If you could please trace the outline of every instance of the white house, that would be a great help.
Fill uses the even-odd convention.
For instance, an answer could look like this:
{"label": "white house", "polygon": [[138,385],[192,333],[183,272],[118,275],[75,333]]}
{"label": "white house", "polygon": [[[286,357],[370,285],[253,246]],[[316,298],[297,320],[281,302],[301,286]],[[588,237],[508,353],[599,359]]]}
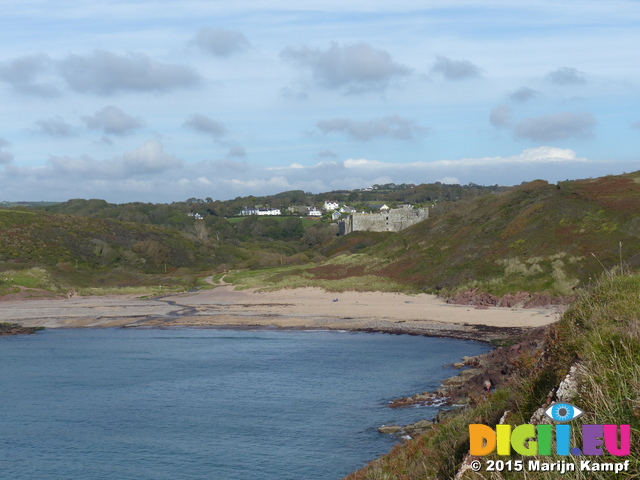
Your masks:
{"label": "white house", "polygon": [[322,216],[322,212],[315,207],[308,207],[308,210],[307,215],[310,216],[314,216],[318,217]]}
{"label": "white house", "polygon": [[250,208],[246,208],[242,210],[241,215],[245,216],[250,215],[254,215],[265,216],[270,215],[274,216],[281,215],[281,209],[264,209]]}
{"label": "white house", "polygon": [[334,201],[326,201],[325,199],[324,206],[325,207],[323,207],[325,211],[333,211],[338,209],[339,207],[339,203]]}
{"label": "white house", "polygon": [[281,210],[276,208],[271,208],[273,209],[259,209],[258,211],[258,215],[267,215],[276,216],[281,215]]}

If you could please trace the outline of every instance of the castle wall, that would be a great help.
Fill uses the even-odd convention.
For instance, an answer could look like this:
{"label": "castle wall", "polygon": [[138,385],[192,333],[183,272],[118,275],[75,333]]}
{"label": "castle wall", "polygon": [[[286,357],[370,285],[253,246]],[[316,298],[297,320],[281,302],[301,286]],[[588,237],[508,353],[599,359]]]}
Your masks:
{"label": "castle wall", "polygon": [[339,223],[339,235],[345,235],[354,231],[393,232],[398,232],[407,228],[428,218],[429,214],[428,209],[392,209],[386,212],[372,213],[356,213],[352,214],[345,220]]}

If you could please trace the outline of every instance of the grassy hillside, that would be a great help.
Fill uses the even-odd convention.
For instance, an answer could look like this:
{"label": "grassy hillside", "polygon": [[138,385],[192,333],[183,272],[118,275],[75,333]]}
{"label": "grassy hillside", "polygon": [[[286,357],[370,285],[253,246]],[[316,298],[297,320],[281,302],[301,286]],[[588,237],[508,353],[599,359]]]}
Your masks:
{"label": "grassy hillside", "polygon": [[[449,291],[471,288],[500,295],[521,290],[563,295],[570,295],[576,286],[586,284],[606,268],[622,263],[634,267],[640,264],[640,173],[586,180],[562,182],[555,186],[539,180],[516,187],[507,192],[492,194],[468,201],[454,203],[433,212],[430,219],[398,234],[383,234],[374,245],[361,249],[347,261],[338,257],[307,271],[309,275],[320,280],[341,279],[366,275],[382,276],[415,291]],[[349,235],[337,241],[345,245],[351,240],[362,245],[362,233]],[[337,248],[330,246],[325,250],[339,252]]]}
{"label": "grassy hillside", "polygon": [[307,264],[317,256],[312,247],[331,237],[330,225],[314,223],[306,228],[301,218],[293,217],[278,220],[246,217],[232,227],[224,218],[221,223],[232,232],[221,231],[216,222],[197,221],[184,214],[177,213],[185,223],[176,227],[95,217],[82,214],[60,214],[28,209],[0,209],[0,295],[19,293],[21,287],[64,293],[73,288],[154,285],[194,287],[198,275],[228,269],[258,269],[268,267]]}
{"label": "grassy hillside", "polygon": [[[115,207],[102,201],[69,201],[54,208],[77,213],[66,214],[27,210],[0,210],[0,270],[37,266],[67,277],[84,281],[101,271],[106,278],[118,271],[164,274],[181,269],[271,269],[259,275],[238,275],[235,280],[281,287],[316,285],[336,289],[390,289],[395,291],[452,293],[471,289],[499,296],[520,291],[541,292],[551,295],[569,295],[605,270],[621,263],[635,268],[640,262],[640,173],[553,184],[538,180],[508,190],[492,189],[484,196],[479,188],[457,192],[466,198],[435,204],[430,219],[399,233],[356,232],[338,238],[326,221],[306,225],[296,216],[281,219],[246,217],[233,224],[222,216],[211,214],[197,221],[186,214],[197,204],[173,205],[129,204]],[[141,218],[140,222],[123,222],[105,215],[129,218]],[[398,190],[404,194],[429,185]]]}
{"label": "grassy hillside", "polygon": [[[468,424],[481,423],[494,427],[508,410],[505,423],[512,425],[527,424],[537,409],[549,401],[548,394],[553,391],[572,365],[580,365],[576,379],[577,384],[570,402],[586,412],[583,416],[571,422],[573,432],[579,431],[581,424],[629,424],[631,428],[631,454],[627,457],[614,457],[606,454],[600,457],[522,457],[516,454],[506,457],[489,456],[482,459],[485,466],[487,460],[521,460],[538,459],[542,462],[590,460],[600,462],[620,462],[630,460],[629,471],[615,478],[640,478],[640,444],[636,441],[640,426],[640,305],[637,294],[640,289],[640,274],[625,276],[606,276],[596,285],[580,293],[579,297],[559,323],[549,328],[545,336],[546,347],[534,356],[525,355],[514,361],[519,363],[520,373],[488,397],[473,397],[459,413],[436,424],[432,430],[415,439],[394,448],[391,453],[373,462],[363,469],[347,477],[347,480],[399,480],[452,479],[469,449]],[[549,480],[559,478],[558,473],[489,472],[483,471],[478,474],[468,471],[463,478],[467,480],[532,478]],[[566,472],[561,478],[572,479],[597,479],[614,478],[610,472],[577,472]],[[574,435],[572,446],[582,445],[581,440]]]}
{"label": "grassy hillside", "polygon": [[[118,284],[131,285],[147,281],[158,282],[151,276],[188,269],[199,270],[216,264],[216,252],[213,246],[169,228],[68,215],[52,215],[34,211],[0,210],[0,266],[6,279],[2,284],[14,284],[37,288],[63,283],[79,286],[91,284]],[[29,275],[19,274],[26,269],[31,269]],[[37,278],[41,280],[30,282],[28,278]]]}

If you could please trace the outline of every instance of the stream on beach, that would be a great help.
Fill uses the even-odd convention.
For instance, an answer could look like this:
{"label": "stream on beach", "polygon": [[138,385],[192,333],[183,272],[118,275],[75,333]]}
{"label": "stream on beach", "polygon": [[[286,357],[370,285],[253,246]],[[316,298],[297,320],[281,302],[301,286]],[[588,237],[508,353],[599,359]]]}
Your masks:
{"label": "stream on beach", "polygon": [[457,373],[449,365],[467,355],[478,355],[491,349],[485,344],[455,339],[331,331],[236,330],[183,328],[179,329],[50,329],[37,334],[0,338],[0,477],[10,479],[134,479],[138,480],[181,479],[261,480],[338,479],[389,450],[398,438],[377,433],[377,427],[384,424],[408,424],[437,414],[434,407],[392,409],[385,407],[391,399],[437,388],[441,381]]}

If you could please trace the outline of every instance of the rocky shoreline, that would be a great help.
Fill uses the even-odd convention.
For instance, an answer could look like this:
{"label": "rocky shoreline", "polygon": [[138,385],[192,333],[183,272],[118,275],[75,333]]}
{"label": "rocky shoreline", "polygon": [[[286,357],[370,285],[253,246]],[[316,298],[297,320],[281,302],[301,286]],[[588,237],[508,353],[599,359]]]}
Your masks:
{"label": "rocky shoreline", "polygon": [[33,334],[45,328],[40,326],[28,327],[23,326],[18,324],[5,322],[0,322],[0,336],[4,336],[26,334]]}
{"label": "rocky shoreline", "polygon": [[[424,420],[408,425],[384,425],[377,429],[380,433],[400,435],[402,439],[414,438],[429,429],[445,417],[454,413],[456,409],[477,401],[490,394],[494,389],[508,381],[519,370],[519,362],[523,355],[532,356],[544,348],[544,333],[547,327],[542,327],[530,331],[523,335],[518,342],[512,345],[499,348],[478,356],[470,357],[464,357],[462,361],[451,366],[461,370],[459,374],[449,378],[442,383],[439,388],[432,392],[424,392],[411,396],[394,399],[389,404],[389,408],[400,408],[420,406],[430,406],[443,407],[435,418],[428,420]],[[485,382],[491,382],[491,391],[485,391]]]}
{"label": "rocky shoreline", "polygon": [[575,296],[555,296],[543,293],[533,293],[521,291],[516,293],[499,296],[487,293],[479,292],[477,288],[473,288],[456,293],[446,298],[446,303],[457,305],[475,306],[477,308],[499,307],[506,308],[522,308],[529,309],[553,306],[565,306],[570,304],[575,300]]}

